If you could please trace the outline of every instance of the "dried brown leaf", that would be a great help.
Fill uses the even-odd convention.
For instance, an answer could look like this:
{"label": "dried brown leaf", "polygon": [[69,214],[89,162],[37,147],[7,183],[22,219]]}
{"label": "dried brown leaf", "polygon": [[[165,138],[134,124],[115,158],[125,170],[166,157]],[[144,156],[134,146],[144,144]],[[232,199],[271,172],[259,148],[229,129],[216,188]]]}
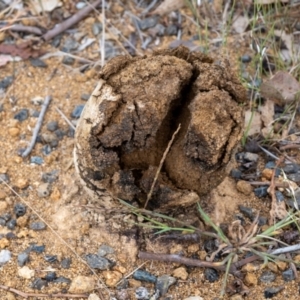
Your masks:
{"label": "dried brown leaf", "polygon": [[261,93],[263,97],[269,99],[273,101],[279,105],[283,105],[291,102],[295,100],[298,100],[300,92],[300,85],[298,81],[290,74],[284,71],[279,71],[269,80],[265,82],[261,85]]}
{"label": "dried brown leaf", "polygon": [[164,15],[179,9],[185,5],[185,0],[165,0],[150,14],[153,14]]}

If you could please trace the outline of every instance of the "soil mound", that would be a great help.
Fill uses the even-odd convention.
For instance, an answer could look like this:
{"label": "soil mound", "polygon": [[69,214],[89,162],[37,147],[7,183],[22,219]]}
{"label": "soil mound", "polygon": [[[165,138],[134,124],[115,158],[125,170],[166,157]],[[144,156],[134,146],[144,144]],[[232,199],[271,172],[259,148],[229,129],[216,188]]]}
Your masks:
{"label": "soil mound", "polygon": [[148,208],[164,210],[180,206],[188,206],[198,201],[200,196],[205,195],[219,184],[227,174],[227,165],[231,158],[233,151],[240,139],[243,121],[241,102],[246,98],[245,91],[231,70],[227,61],[216,61],[201,53],[191,52],[183,46],[173,50],[161,50],[149,56],[137,57],[120,56],[113,59],[101,70],[99,83],[85,106],[76,130],[76,144],[74,152],[76,168],[84,184],[92,195],[97,196],[104,207],[111,208],[118,204],[111,197],[130,201],[137,200],[141,205],[145,202],[158,167],[167,146],[179,124],[181,127],[167,156],[157,182]]}

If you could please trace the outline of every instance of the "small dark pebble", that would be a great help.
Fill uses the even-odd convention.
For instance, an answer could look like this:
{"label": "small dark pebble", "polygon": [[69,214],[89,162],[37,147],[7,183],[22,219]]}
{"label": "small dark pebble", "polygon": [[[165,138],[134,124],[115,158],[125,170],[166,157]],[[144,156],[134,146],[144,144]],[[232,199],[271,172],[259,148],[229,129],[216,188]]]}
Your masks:
{"label": "small dark pebble", "polygon": [[156,276],[155,276],[148,272],[144,270],[138,270],[133,273],[133,277],[135,280],[144,281],[152,283],[155,283],[157,280]]}
{"label": "small dark pebble", "polygon": [[171,25],[167,26],[165,33],[166,35],[170,36],[174,36],[174,35],[176,36],[178,31],[178,27],[174,24],[169,24]]}
{"label": "small dark pebble", "polygon": [[84,93],[82,94],[81,95],[81,100],[86,101],[88,101],[90,97],[90,94]]}
{"label": "small dark pebble", "polygon": [[287,174],[291,174],[296,173],[299,171],[299,165],[297,164],[292,163],[294,164],[287,164],[283,167],[283,171]]}
{"label": "small dark pebble", "polygon": [[265,298],[272,298],[284,288],[281,287],[269,287],[265,289],[264,294]]}
{"label": "small dark pebble", "polygon": [[48,144],[44,145],[41,149],[41,151],[43,155],[48,156],[52,151],[52,149],[50,145]]}
{"label": "small dark pebble", "polygon": [[56,121],[51,121],[47,123],[47,130],[51,132],[53,132],[58,129],[58,122]]}
{"label": "small dark pebble", "polygon": [[276,166],[276,162],[274,161],[269,161],[265,164],[265,168],[268,169],[274,169]]}
{"label": "small dark pebble", "polygon": [[83,110],[84,106],[83,104],[79,104],[81,105],[77,105],[74,109],[71,114],[71,117],[77,119],[79,118]]}
{"label": "small dark pebble", "polygon": [[75,61],[76,60],[72,57],[68,56],[64,56],[63,60],[62,61],[63,64],[68,65],[73,65]]}
{"label": "small dark pebble", "polygon": [[42,68],[46,68],[48,65],[42,60],[38,58],[32,58],[31,57],[30,62],[32,66]]}
{"label": "small dark pebble", "polygon": [[266,271],[264,272],[263,272],[259,278],[260,281],[264,283],[268,283],[272,282],[276,279],[276,275],[272,272],[270,271]]}
{"label": "small dark pebble", "polygon": [[18,237],[12,232],[8,232],[6,235],[6,238],[10,240],[15,239]]}
{"label": "small dark pebble", "polygon": [[247,207],[242,205],[240,205],[238,206],[240,211],[242,214],[250,219],[254,218],[253,217],[253,212],[252,208]]}
{"label": "small dark pebble", "polygon": [[26,214],[27,207],[22,203],[16,203],[14,206],[14,212],[17,218]]}
{"label": "small dark pebble", "polygon": [[55,36],[52,40],[51,45],[56,48],[59,47],[60,43],[61,43],[62,35],[59,35]]}
{"label": "small dark pebble", "polygon": [[141,30],[145,30],[155,26],[157,23],[159,18],[157,17],[159,16],[150,16],[152,17],[145,18],[145,19],[138,22],[139,26]]}
{"label": "small dark pebble", "polygon": [[38,156],[31,156],[30,159],[30,163],[32,163],[38,165],[42,165],[44,163],[44,159],[42,157]]}
{"label": "small dark pebble", "polygon": [[281,194],[283,193],[279,191],[275,191],[275,195],[277,200],[277,202],[281,202],[285,200],[283,199],[285,199],[283,194]]}
{"label": "small dark pebble", "polygon": [[3,103],[0,103],[0,112],[3,112],[4,111],[4,107]]}
{"label": "small dark pebble", "polygon": [[46,172],[42,174],[42,181],[45,183],[54,183],[58,178],[59,171],[58,170],[54,170],[50,172]]}
{"label": "small dark pebble", "polygon": [[79,43],[74,39],[70,37],[66,39],[63,46],[61,50],[68,53],[74,50],[78,50],[77,49],[79,45]]}
{"label": "small dark pebble", "polygon": [[72,260],[70,259],[72,258],[64,258],[61,262],[61,267],[64,269],[69,269],[71,265]]}
{"label": "small dark pebble", "polygon": [[214,282],[218,280],[219,279],[219,275],[218,273],[215,269],[211,268],[206,268],[204,272],[205,279],[209,281],[210,282]]}
{"label": "small dark pebble", "polygon": [[35,252],[38,253],[43,253],[45,250],[45,245],[38,245],[34,244],[29,247],[29,251]]}
{"label": "small dark pebble", "polygon": [[117,290],[121,290],[126,289],[129,287],[129,283],[128,279],[124,279],[117,285],[116,289],[117,287]]}
{"label": "small dark pebble", "polygon": [[[151,30],[151,32],[152,32],[158,36],[164,36],[166,31],[166,27],[159,23],[158,24],[154,26]],[[150,34],[150,31],[149,32]]]}
{"label": "small dark pebble", "polygon": [[108,254],[112,254],[114,253],[114,249],[111,247],[107,245],[104,244],[99,247],[97,255],[102,257],[107,255]]}
{"label": "small dark pebble", "polygon": [[35,231],[40,231],[45,229],[46,228],[46,224],[44,222],[40,221],[36,222],[34,222],[30,224],[30,229],[34,230]]}
{"label": "small dark pebble", "polygon": [[287,282],[295,280],[295,275],[292,269],[290,268],[288,269],[283,272],[282,273],[283,279]]}
{"label": "small dark pebble", "polygon": [[94,269],[106,270],[111,268],[114,264],[113,262],[105,258],[99,256],[95,254],[88,254],[84,256],[89,266]]}
{"label": "small dark pebble", "polygon": [[14,78],[13,76],[8,76],[6,77],[0,81],[0,89],[5,89],[13,82]]}
{"label": "small dark pebble", "polygon": [[63,138],[66,134],[63,130],[59,129],[58,129],[54,132],[55,134],[58,139],[58,140],[62,140]]}
{"label": "small dark pebble", "polygon": [[159,295],[162,296],[163,296],[167,293],[170,286],[174,284],[175,284],[176,280],[175,278],[169,275],[164,275],[157,277],[157,280],[155,284],[155,289],[159,291]]}
{"label": "small dark pebble", "polygon": [[232,169],[230,173],[231,177],[235,179],[240,179],[242,175],[242,172],[240,170],[236,169]]}
{"label": "small dark pebble", "polygon": [[34,110],[31,112],[31,116],[35,118],[38,118],[40,114],[40,112],[36,110]]}
{"label": "small dark pebble", "polygon": [[44,258],[47,262],[53,263],[57,261],[57,255],[45,255]]}
{"label": "small dark pebble", "polygon": [[36,278],[36,280],[35,278],[31,284],[31,288],[35,289],[40,290],[44,287],[47,286],[47,281],[43,279],[39,278]]}
{"label": "small dark pebble", "polygon": [[57,275],[56,272],[48,272],[44,278],[42,279],[44,279],[48,282],[51,282],[57,279]]}
{"label": "small dark pebble", "polygon": [[267,217],[261,216],[259,216],[258,220],[258,224],[259,226],[263,226],[266,225],[268,220]]}
{"label": "small dark pebble", "polygon": [[29,253],[25,252],[21,252],[23,253],[18,254],[17,261],[19,266],[22,267],[29,261]]}
{"label": "small dark pebble", "polygon": [[1,184],[3,180],[5,182],[8,183],[10,182],[10,179],[8,175],[9,174],[3,173],[0,174],[0,180],[1,178],[0,182]]}
{"label": "small dark pebble", "polygon": [[252,59],[250,55],[244,55],[242,56],[241,56],[240,60],[242,61],[240,62],[247,63],[251,62]]}
{"label": "small dark pebble", "polygon": [[205,241],[204,244],[204,249],[207,253],[211,253],[215,251],[216,249],[217,251],[218,246],[217,248],[216,243],[214,239],[209,239]]}
{"label": "small dark pebble", "polygon": [[6,227],[11,230],[14,230],[17,224],[16,219],[12,219],[10,220],[6,223]]}
{"label": "small dark pebble", "polygon": [[297,182],[295,183],[300,183],[300,173],[296,173],[292,174],[287,174],[287,178],[292,181]]}
{"label": "small dark pebble", "polygon": [[0,216],[0,226],[5,226],[6,225],[6,221],[2,218]]}
{"label": "small dark pebble", "polygon": [[254,189],[254,193],[257,197],[262,198],[262,197],[266,197],[268,194],[267,189],[268,191],[268,186],[260,186],[262,187],[258,187]]}
{"label": "small dark pebble", "polygon": [[21,122],[27,119],[29,115],[28,109],[24,109],[26,108],[22,109],[17,113],[14,115],[14,119],[15,119]]}
{"label": "small dark pebble", "polygon": [[3,220],[4,219],[7,223],[11,218],[12,217],[10,213],[4,213],[4,214],[0,216]]}
{"label": "small dark pebble", "polygon": [[63,276],[60,276],[58,277],[52,282],[57,283],[63,283],[70,284],[71,282],[71,280]]}

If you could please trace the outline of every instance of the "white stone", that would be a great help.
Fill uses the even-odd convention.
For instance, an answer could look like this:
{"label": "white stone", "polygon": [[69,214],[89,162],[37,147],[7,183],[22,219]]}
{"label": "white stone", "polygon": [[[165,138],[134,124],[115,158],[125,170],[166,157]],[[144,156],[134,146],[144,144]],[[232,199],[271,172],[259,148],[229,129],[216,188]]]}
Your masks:
{"label": "white stone", "polygon": [[6,264],[11,258],[11,252],[8,250],[1,250],[0,253],[0,266]]}
{"label": "white stone", "polygon": [[28,266],[25,266],[21,268],[18,271],[18,275],[23,278],[29,279],[33,277],[34,277],[35,273],[35,271],[30,269]]}

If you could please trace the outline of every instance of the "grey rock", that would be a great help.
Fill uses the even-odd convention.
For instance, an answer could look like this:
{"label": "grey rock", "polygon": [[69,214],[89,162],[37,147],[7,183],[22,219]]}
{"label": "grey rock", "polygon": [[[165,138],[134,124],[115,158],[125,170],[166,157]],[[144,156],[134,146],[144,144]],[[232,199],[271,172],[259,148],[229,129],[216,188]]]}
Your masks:
{"label": "grey rock", "polygon": [[166,29],[165,34],[169,36],[174,36],[174,35],[176,36],[178,31],[178,27],[174,24],[170,24]]}
{"label": "grey rock", "polygon": [[35,278],[31,284],[31,288],[34,289],[40,290],[44,288],[46,285],[47,287],[47,281],[43,279],[40,278],[36,278],[36,280]]}
{"label": "grey rock", "polygon": [[54,170],[50,172],[46,172],[42,174],[42,181],[45,183],[54,183],[58,178],[59,170]]}
{"label": "grey rock", "polygon": [[22,267],[29,261],[29,253],[25,251],[26,252],[23,252],[19,254],[18,253],[17,261],[19,266]]}
{"label": "grey rock", "polygon": [[8,76],[6,77],[0,81],[0,89],[5,89],[13,82],[14,78],[13,76]]}
{"label": "grey rock", "polygon": [[44,143],[48,143],[50,144],[54,142],[55,140],[57,143],[57,137],[55,133],[43,133],[42,135],[41,133],[41,138]]}
{"label": "grey rock", "polygon": [[102,23],[94,23],[92,26],[92,31],[94,35],[95,36],[96,36],[102,32],[103,27]]}
{"label": "grey rock", "polygon": [[51,132],[53,132],[58,129],[58,122],[56,121],[51,121],[47,123],[47,130]]}
{"label": "grey rock", "polygon": [[50,255],[48,254],[44,256],[45,261],[50,262],[48,263],[53,263],[57,261],[57,255]]}
{"label": "grey rock", "polygon": [[71,282],[71,280],[63,276],[60,276],[58,277],[52,282],[57,283],[63,283],[70,284]]}
{"label": "grey rock", "polygon": [[64,56],[63,60],[62,61],[63,64],[68,65],[73,65],[75,61],[76,60],[72,57],[68,56]]}
{"label": "grey rock", "polygon": [[39,253],[43,253],[45,250],[45,245],[40,245],[32,244],[28,249],[28,251],[33,252]]}
{"label": "grey rock", "polygon": [[281,202],[284,201],[285,198],[282,192],[278,191],[275,191],[275,195],[277,200],[277,202]]}
{"label": "grey rock", "polygon": [[215,269],[211,268],[206,268],[204,272],[205,279],[209,281],[210,282],[214,282],[218,280],[219,279],[219,275],[218,273]]}
{"label": "grey rock", "polygon": [[148,272],[144,270],[139,269],[133,273],[133,278],[136,280],[148,282],[152,283],[156,283],[157,279],[156,276],[155,276]]}
{"label": "grey rock", "polygon": [[246,161],[253,162],[257,162],[259,157],[258,154],[249,152],[245,152],[244,154],[244,158]]}
{"label": "grey rock", "polygon": [[30,62],[32,66],[42,68],[46,68],[48,65],[42,60],[38,58],[32,58],[31,57]]}
{"label": "grey rock", "polygon": [[38,222],[34,222],[30,224],[30,229],[31,229],[35,231],[40,231],[46,229],[46,225],[45,223],[41,221],[36,221]]}
{"label": "grey rock", "polygon": [[61,267],[64,269],[69,269],[72,262],[71,258],[64,258],[61,262]]}
{"label": "grey rock", "polygon": [[67,38],[61,50],[64,52],[70,52],[77,49],[79,47],[79,43],[75,40],[72,38]]}
{"label": "grey rock", "polygon": [[30,159],[30,163],[32,163],[38,165],[42,165],[44,163],[44,159],[42,157],[38,156],[31,156]]}
{"label": "grey rock", "polygon": [[240,62],[247,63],[251,62],[252,59],[250,55],[244,55],[242,56],[241,56],[240,60],[242,61]]}
{"label": "grey rock", "polygon": [[150,294],[148,290],[146,289],[148,288],[142,287],[138,287],[135,291],[135,295],[136,299],[141,300],[148,300],[150,296]]}
{"label": "grey rock", "polygon": [[41,151],[43,155],[48,156],[52,151],[52,149],[50,145],[48,144],[44,145],[41,149]]}
{"label": "grey rock", "polygon": [[46,276],[42,279],[44,279],[48,282],[51,282],[57,279],[57,275],[56,272],[47,272]]}
{"label": "grey rock", "polygon": [[112,254],[114,253],[114,249],[111,247],[107,245],[104,244],[99,247],[97,255],[103,257],[107,255],[108,254]]}
{"label": "grey rock", "polygon": [[141,30],[144,30],[154,27],[158,22],[159,17],[157,16],[153,16],[146,18],[138,22],[138,24]]}
{"label": "grey rock", "polygon": [[79,104],[81,105],[77,105],[74,109],[71,114],[71,117],[74,118],[78,119],[80,116],[83,110],[84,106],[83,104]]}
{"label": "grey rock", "polygon": [[287,164],[283,167],[283,171],[287,174],[291,174],[296,173],[299,171],[299,165],[294,163],[290,163],[292,164]]}
{"label": "grey rock", "polygon": [[25,205],[22,203],[16,203],[14,206],[14,212],[17,218],[26,214],[27,209],[26,205]]}
{"label": "grey rock", "polygon": [[14,230],[17,224],[16,219],[12,219],[10,220],[6,223],[6,227],[11,230]]}
{"label": "grey rock", "polygon": [[15,119],[21,122],[27,119],[29,115],[28,109],[24,109],[26,108],[22,109],[17,113],[14,115],[14,119]]}
{"label": "grey rock", "polygon": [[3,180],[5,182],[8,183],[10,182],[10,179],[8,175],[9,174],[3,173],[1,173],[0,176],[0,182],[1,184]]}
{"label": "grey rock", "polygon": [[268,283],[272,282],[276,279],[276,275],[272,272],[270,271],[266,271],[264,272],[263,272],[259,278],[260,281],[264,283]]}
{"label": "grey rock", "polygon": [[290,268],[288,269],[283,272],[282,273],[283,279],[287,282],[295,280],[295,275],[292,269]]}
{"label": "grey rock", "polygon": [[235,179],[240,179],[242,175],[242,172],[240,170],[236,169],[232,169],[230,173],[231,177],[233,177]]}
{"label": "grey rock", "polygon": [[94,269],[106,270],[111,268],[114,264],[113,262],[105,258],[101,257],[96,254],[88,254],[84,256],[89,266]]}
{"label": "grey rock", "polygon": [[162,296],[163,296],[167,293],[170,286],[174,284],[175,284],[176,280],[175,278],[169,275],[164,275],[157,277],[157,280],[155,285],[155,289],[159,291],[159,295]]}
{"label": "grey rock", "polygon": [[282,287],[269,287],[265,289],[264,294],[265,298],[272,298],[277,294],[284,288]]}
{"label": "grey rock", "polygon": [[81,95],[81,100],[86,101],[88,101],[90,97],[90,94],[84,93],[82,94]]}
{"label": "grey rock", "polygon": [[1,250],[0,253],[0,266],[4,265],[5,264],[10,261],[11,257],[11,252],[9,250],[3,249],[5,250]]}
{"label": "grey rock", "polygon": [[50,194],[50,187],[49,183],[42,183],[44,184],[40,184],[37,189],[37,193],[39,198],[41,198],[48,197]]}
{"label": "grey rock", "polygon": [[268,186],[260,186],[262,187],[258,187],[254,189],[254,193],[257,197],[262,198],[262,197],[266,197],[268,194],[267,189],[268,191]]}
{"label": "grey rock", "polygon": [[238,206],[240,211],[242,214],[250,219],[254,218],[253,217],[253,212],[252,208],[247,207],[242,205],[240,205]]}

